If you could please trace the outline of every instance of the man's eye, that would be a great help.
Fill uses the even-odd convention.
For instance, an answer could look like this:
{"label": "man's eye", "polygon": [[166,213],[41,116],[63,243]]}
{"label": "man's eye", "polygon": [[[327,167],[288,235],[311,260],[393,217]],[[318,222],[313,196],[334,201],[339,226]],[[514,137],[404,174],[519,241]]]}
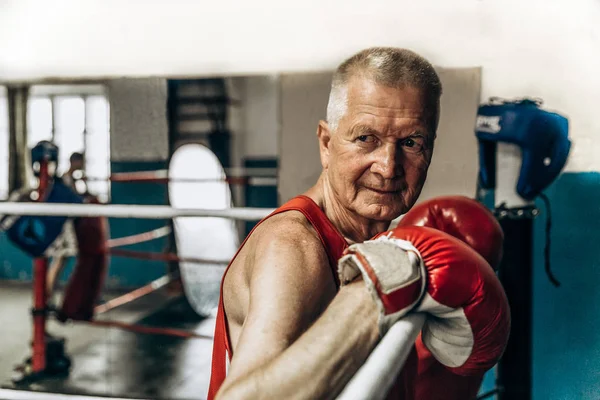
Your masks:
{"label": "man's eye", "polygon": [[402,146],[408,151],[414,153],[416,153],[421,152],[424,148],[424,140],[421,138],[408,138],[402,142]]}
{"label": "man's eye", "polygon": [[357,137],[357,140],[364,143],[370,143],[374,141],[374,137],[371,135],[362,135]]}

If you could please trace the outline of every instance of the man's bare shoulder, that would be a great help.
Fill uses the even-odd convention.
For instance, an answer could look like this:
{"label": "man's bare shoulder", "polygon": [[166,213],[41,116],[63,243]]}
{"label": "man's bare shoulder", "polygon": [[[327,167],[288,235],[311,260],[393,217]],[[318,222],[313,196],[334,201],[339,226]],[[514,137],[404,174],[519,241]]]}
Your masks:
{"label": "man's bare shoulder", "polygon": [[233,285],[239,293],[240,286],[248,287],[253,279],[262,274],[288,275],[293,274],[308,280],[313,279],[322,279],[324,267],[328,267],[329,263],[326,251],[316,230],[304,215],[298,211],[287,211],[270,217],[263,221],[253,230],[230,269],[225,282],[226,289],[229,284]]}
{"label": "man's bare shoulder", "polygon": [[[315,229],[301,212],[288,211],[268,218],[255,228],[225,279],[224,288],[225,309],[230,326],[230,334],[233,348],[236,348],[241,327],[250,312],[249,308],[252,303],[261,310],[255,318],[275,318],[283,321],[292,318],[290,332],[296,332],[297,323],[303,327],[319,315],[337,292],[326,251]],[[277,305],[276,310],[266,304]]]}
{"label": "man's bare shoulder", "polygon": [[326,253],[322,243],[316,230],[307,218],[300,211],[288,211],[273,216],[262,222],[257,228],[254,233],[254,247],[258,257],[264,252],[270,253],[271,252],[289,251],[303,253],[315,256],[319,258]]}

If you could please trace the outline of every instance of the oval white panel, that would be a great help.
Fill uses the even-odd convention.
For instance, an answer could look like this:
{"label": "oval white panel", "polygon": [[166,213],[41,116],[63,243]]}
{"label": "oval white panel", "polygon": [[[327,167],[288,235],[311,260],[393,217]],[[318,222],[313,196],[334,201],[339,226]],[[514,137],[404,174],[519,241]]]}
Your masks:
{"label": "oval white panel", "polygon": [[[230,187],[225,181],[225,172],[218,159],[211,150],[201,144],[187,144],[175,150],[169,165],[169,199],[172,207],[190,209],[226,209],[232,207]],[[231,219],[208,217],[175,217],[174,222],[174,230],[179,258],[198,258],[212,260],[230,261],[239,247],[239,241],[235,221]],[[204,316],[215,316],[217,310],[221,280],[226,266],[212,263],[204,264],[180,262],[180,269],[186,297],[197,313]]]}

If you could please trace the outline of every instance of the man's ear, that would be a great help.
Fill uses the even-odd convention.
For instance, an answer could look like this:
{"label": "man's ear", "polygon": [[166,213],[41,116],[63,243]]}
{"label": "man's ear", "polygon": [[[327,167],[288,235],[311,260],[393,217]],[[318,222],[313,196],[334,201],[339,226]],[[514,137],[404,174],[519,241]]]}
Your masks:
{"label": "man's ear", "polygon": [[320,120],[318,126],[317,130],[317,134],[319,145],[320,157],[323,169],[327,169],[329,162],[330,149],[329,149],[331,137],[331,132],[328,124],[325,120]]}

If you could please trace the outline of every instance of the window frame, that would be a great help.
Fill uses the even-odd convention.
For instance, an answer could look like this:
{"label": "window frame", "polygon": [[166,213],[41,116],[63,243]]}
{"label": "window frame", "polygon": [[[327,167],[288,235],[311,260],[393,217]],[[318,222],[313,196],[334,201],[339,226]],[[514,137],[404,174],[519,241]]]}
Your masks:
{"label": "window frame", "polygon": [[[84,157],[89,150],[86,137],[89,133],[89,129],[87,122],[89,117],[88,110],[88,97],[100,96],[104,98],[106,102],[108,114],[107,136],[108,144],[108,156],[107,160],[108,166],[108,178],[111,172],[110,139],[111,141],[110,110],[110,100],[108,92],[108,88],[104,83],[84,84],[71,83],[73,84],[37,84],[30,87],[27,101],[37,98],[47,98],[50,100],[51,114],[51,135],[50,140],[54,143],[56,140],[57,126],[56,128],[57,110],[56,99],[62,97],[78,97],[82,99],[84,103],[84,122],[82,134],[83,136],[83,151]],[[110,182],[106,185],[106,192],[96,193],[104,201],[110,202],[112,195],[112,188]],[[27,126],[27,135],[29,136],[31,127]],[[28,150],[30,148],[29,137],[27,143]]]}

